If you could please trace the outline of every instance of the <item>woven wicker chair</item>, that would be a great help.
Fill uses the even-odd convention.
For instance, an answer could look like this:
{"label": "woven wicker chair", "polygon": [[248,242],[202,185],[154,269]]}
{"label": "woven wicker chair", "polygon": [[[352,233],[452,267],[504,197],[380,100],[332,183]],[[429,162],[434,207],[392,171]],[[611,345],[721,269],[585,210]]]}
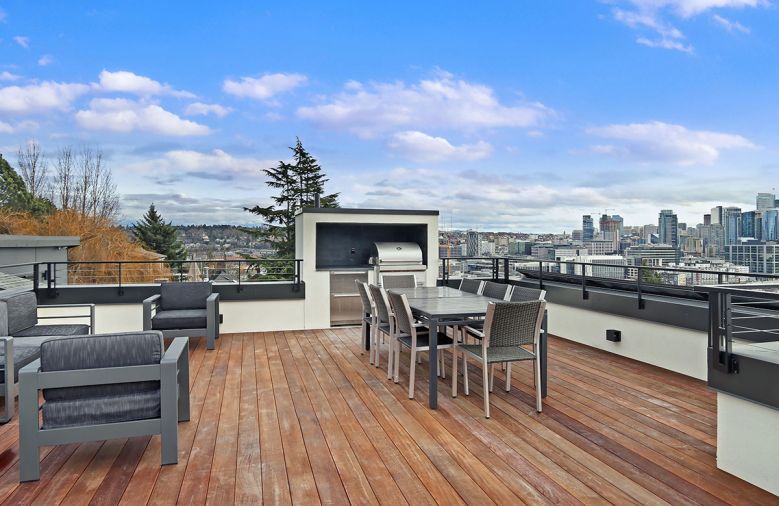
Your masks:
{"label": "woven wicker chair", "polygon": [[511,293],[511,285],[501,283],[497,283],[492,281],[485,282],[482,290],[481,295],[487,297],[505,300],[507,300]]}
{"label": "woven wicker chair", "polygon": [[412,274],[400,274],[396,275],[381,275],[381,281],[382,287],[386,290],[404,288],[415,288],[417,285],[416,275]]}
{"label": "woven wicker chair", "polygon": [[374,339],[374,335],[376,328],[376,310],[367,283],[355,279],[355,284],[361,300],[362,306],[362,311],[363,315],[361,321],[362,332],[361,335],[365,335],[367,330],[369,334],[370,352],[369,360],[372,365],[374,360],[373,356],[376,349],[373,343]]}
{"label": "woven wicker chair", "polygon": [[545,299],[546,291],[522,286],[518,285],[514,285],[510,299],[511,302],[517,302],[537,300],[541,300]]}
{"label": "woven wicker chair", "polygon": [[463,278],[459,286],[459,290],[475,294],[480,294],[483,286],[483,281],[477,279],[467,278]]}
{"label": "woven wicker chair", "polygon": [[[391,342],[390,355],[395,355],[393,359],[394,367],[394,382],[399,383],[399,369],[400,349],[401,345],[409,348],[411,357],[409,367],[409,399],[414,399],[415,374],[418,352],[430,351],[429,340],[429,331],[421,324],[415,322],[406,296],[389,290],[388,295],[395,317],[393,338]],[[453,349],[453,356],[456,357],[456,342],[444,332],[439,332],[437,350]],[[445,378],[443,353],[438,353],[438,374]],[[456,384],[456,375],[452,381]]]}
{"label": "woven wicker chair", "polygon": [[[373,302],[376,316],[375,318],[374,331],[371,343],[372,352],[371,356],[373,360],[372,364],[378,368],[380,365],[380,359],[381,347],[385,335],[391,342],[395,320],[387,296],[387,292],[382,288],[372,284],[368,286],[370,296]],[[388,379],[391,378],[392,354],[389,352],[388,361]]]}
{"label": "woven wicker chair", "polygon": [[[489,304],[483,332],[475,331],[481,334],[481,344],[462,344],[457,347],[463,352],[464,393],[469,396],[469,387],[467,365],[469,355],[481,362],[483,373],[484,399],[484,410],[486,419],[490,417],[489,395],[493,385],[493,380],[490,376],[490,370],[495,363],[507,363],[505,391],[510,391],[511,379],[511,363],[516,361],[533,360],[536,395],[536,408],[538,412],[542,411],[540,367],[538,363],[538,347],[541,328],[546,304],[544,300],[521,302],[502,302]],[[457,383],[453,381],[452,396],[457,397]],[[452,374],[456,377],[456,359]],[[532,351],[525,348],[532,344]]]}

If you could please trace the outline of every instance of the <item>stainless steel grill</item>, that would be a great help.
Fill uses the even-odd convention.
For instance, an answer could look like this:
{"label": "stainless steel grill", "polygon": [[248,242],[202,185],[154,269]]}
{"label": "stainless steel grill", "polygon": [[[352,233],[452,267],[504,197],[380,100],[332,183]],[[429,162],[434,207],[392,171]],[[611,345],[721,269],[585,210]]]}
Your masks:
{"label": "stainless steel grill", "polygon": [[377,242],[373,244],[370,262],[373,266],[376,282],[381,284],[381,276],[384,274],[392,275],[411,274],[417,275],[426,271],[427,267],[423,262],[423,256],[421,248],[417,243],[405,242]]}

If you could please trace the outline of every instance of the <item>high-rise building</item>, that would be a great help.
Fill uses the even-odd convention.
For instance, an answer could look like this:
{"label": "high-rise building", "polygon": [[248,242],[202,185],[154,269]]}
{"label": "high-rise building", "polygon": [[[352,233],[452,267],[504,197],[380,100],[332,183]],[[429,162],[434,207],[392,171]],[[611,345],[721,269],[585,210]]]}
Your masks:
{"label": "high-rise building", "polygon": [[775,273],[779,273],[779,245],[761,243],[757,241],[748,241],[743,243],[728,246],[728,259],[731,263],[748,266],[750,272],[771,274]]}
{"label": "high-rise building", "polygon": [[771,209],[775,207],[776,198],[775,194],[771,193],[758,193],[756,199],[756,210],[761,211]]}
{"label": "high-rise building", "polygon": [[660,243],[672,246],[674,248],[678,248],[679,244],[678,223],[678,216],[671,210],[661,210],[659,214],[658,225],[658,232]]}
{"label": "high-rise building", "polygon": [[590,241],[594,239],[594,223],[591,215],[583,215],[582,220],[582,241]]}
{"label": "high-rise building", "polygon": [[725,228],[725,244],[728,245],[737,243],[740,236],[742,236],[741,229],[741,209],[737,207],[726,207],[723,212],[723,224]]}
{"label": "high-rise building", "polygon": [[711,214],[704,214],[703,217],[703,224],[706,225],[711,225]]}
{"label": "high-rise building", "polygon": [[757,211],[750,211],[741,213],[741,232],[740,237],[757,239],[759,236],[756,229],[756,225]]}
{"label": "high-rise building", "polygon": [[472,257],[476,257],[481,256],[481,240],[480,235],[477,231],[469,230],[466,236],[466,248],[467,256]]}
{"label": "high-rise building", "polygon": [[712,208],[710,217],[712,226],[717,224],[722,225],[724,224],[723,219],[723,206],[717,206]]}
{"label": "high-rise building", "polygon": [[763,210],[762,225],[762,235],[761,239],[764,241],[779,241],[779,210],[775,209],[769,209],[764,211]]}
{"label": "high-rise building", "polygon": [[612,220],[616,221],[618,224],[618,233],[620,238],[625,235],[624,234],[624,219],[619,215],[612,215]]}
{"label": "high-rise building", "polygon": [[601,217],[599,222],[600,228],[601,239],[610,241],[613,243],[615,252],[619,250],[620,245],[622,222],[622,218],[615,219],[613,216],[611,217],[604,213]]}
{"label": "high-rise building", "polygon": [[670,263],[679,262],[680,254],[678,249],[667,244],[659,244],[655,245],[644,245],[629,247],[625,254],[631,265],[638,266],[642,265],[647,266],[662,266]]}
{"label": "high-rise building", "polygon": [[724,252],[724,247],[725,243],[724,236],[724,227],[719,224],[713,224],[709,225],[702,225],[700,228],[700,236],[703,242],[704,255],[713,257],[718,256]]}

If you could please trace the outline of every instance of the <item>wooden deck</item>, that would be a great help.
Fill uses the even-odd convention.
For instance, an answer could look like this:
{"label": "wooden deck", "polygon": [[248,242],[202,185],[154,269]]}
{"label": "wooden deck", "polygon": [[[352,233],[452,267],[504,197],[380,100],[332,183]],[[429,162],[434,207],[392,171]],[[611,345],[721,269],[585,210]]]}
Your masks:
{"label": "wooden deck", "polygon": [[[9,504],[174,504],[288,503],[305,504],[490,504],[550,503],[677,504],[779,504],[779,499],[715,468],[715,396],[699,381],[559,339],[550,340],[549,396],[540,415],[534,412],[530,364],[515,366],[512,393],[504,393],[502,375],[496,375],[491,420],[483,418],[479,367],[471,367],[471,395],[452,399],[448,381],[440,383],[439,410],[431,411],[426,408],[426,374],[418,374],[417,400],[408,400],[406,387],[387,382],[385,371],[371,367],[360,349],[357,329],[224,335],[215,351],[207,352],[199,339],[191,352],[192,420],[179,426],[180,464],[161,468],[159,437],[144,437],[48,448],[43,451],[40,482],[18,484],[17,419],[0,428],[0,500]],[[402,367],[401,380],[409,377]]]}

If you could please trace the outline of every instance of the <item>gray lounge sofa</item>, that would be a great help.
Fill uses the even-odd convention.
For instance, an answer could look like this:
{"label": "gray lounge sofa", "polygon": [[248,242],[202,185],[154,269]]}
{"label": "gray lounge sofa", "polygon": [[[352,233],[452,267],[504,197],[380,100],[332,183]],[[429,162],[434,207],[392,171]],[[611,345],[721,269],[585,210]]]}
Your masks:
{"label": "gray lounge sofa", "polygon": [[[0,292],[0,367],[0,395],[5,398],[5,405],[0,417],[0,423],[7,423],[14,415],[14,403],[18,381],[18,370],[40,357],[40,343],[52,336],[87,335],[94,332],[94,321],[95,317],[94,304],[66,304],[38,306],[36,293],[24,291]],[[87,308],[88,314],[73,314],[53,316],[38,316],[39,308]],[[89,324],[41,324],[39,321],[52,318],[63,319],[76,318],[89,320]]]}
{"label": "gray lounge sofa", "polygon": [[[178,337],[165,351],[162,333],[155,331],[51,338],[40,344],[40,358],[20,369],[19,411],[20,451],[20,481],[38,481],[40,474],[39,449],[43,446],[56,445],[157,434],[161,434],[161,460],[163,465],[178,463],[177,422],[189,419],[189,390],[188,337]],[[42,390],[43,404],[39,403],[39,394]],[[42,426],[39,420],[39,411],[42,415]]]}
{"label": "gray lounge sofa", "polygon": [[186,336],[188,337],[205,336],[207,340],[207,349],[211,350],[215,349],[215,341],[219,336],[220,315],[219,310],[219,293],[212,293],[212,284],[208,282],[167,282],[160,285],[160,294],[152,296],[143,301],[143,330],[160,330],[166,338]]}

